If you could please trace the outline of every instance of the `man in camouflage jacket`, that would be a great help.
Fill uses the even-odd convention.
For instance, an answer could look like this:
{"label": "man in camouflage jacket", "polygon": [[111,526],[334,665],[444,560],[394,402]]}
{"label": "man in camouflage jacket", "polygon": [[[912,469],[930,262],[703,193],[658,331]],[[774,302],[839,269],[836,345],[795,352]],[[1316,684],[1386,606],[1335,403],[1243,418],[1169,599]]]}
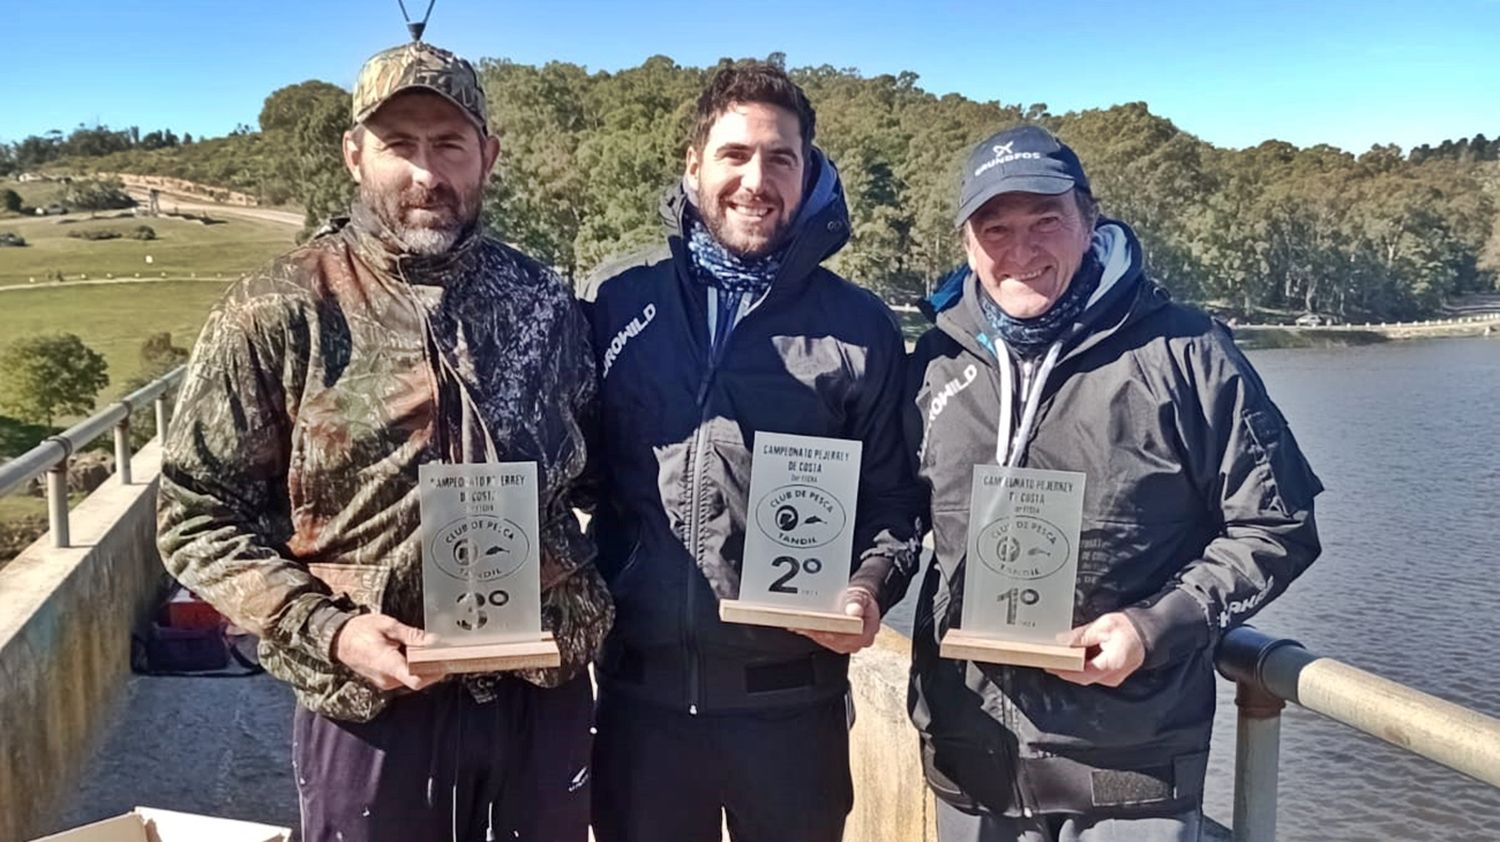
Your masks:
{"label": "man in camouflage jacket", "polygon": [[[345,160],[360,189],[350,219],[337,220],[307,244],[234,285],[210,315],[193,354],[166,447],[159,512],[159,544],[169,571],[238,624],[261,636],[261,661],[295,690],[294,754],[306,841],[508,838],[583,841],[587,831],[590,692],[585,668],[612,622],[612,607],[572,509],[597,413],[595,374],[584,321],[571,293],[543,266],[477,230],[483,186],[499,150],[488,130],[484,96],[471,65],[448,52],[415,42],[376,55],[363,69],[354,93],[354,128],[345,136]],[[430,686],[405,664],[405,645],[424,643],[417,476],[419,464],[479,461],[535,461],[540,505],[543,620],[563,652],[561,668],[455,678]]]}

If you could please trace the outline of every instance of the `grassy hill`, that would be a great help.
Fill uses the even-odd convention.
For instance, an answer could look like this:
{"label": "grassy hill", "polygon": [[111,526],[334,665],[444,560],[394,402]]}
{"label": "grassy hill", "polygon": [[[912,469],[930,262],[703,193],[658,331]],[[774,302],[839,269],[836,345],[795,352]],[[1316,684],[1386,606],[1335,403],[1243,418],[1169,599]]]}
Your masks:
{"label": "grassy hill", "polygon": [[[0,232],[12,231],[27,239],[25,248],[0,248],[0,309],[4,316],[0,341],[7,342],[27,336],[70,332],[107,358],[110,385],[98,396],[100,405],[121,395],[124,383],[141,372],[140,345],[149,336],[166,330],[178,346],[191,346],[211,306],[234,279],[293,246],[294,227],[224,215],[221,223],[209,225],[178,219],[100,218],[70,217],[0,217]],[[0,457],[19,454],[49,431],[0,416]],[[152,226],[159,239],[146,241],[127,238],[95,241],[69,237],[68,232],[108,229],[127,231],[143,224]],[[46,278],[59,271],[69,280],[59,283]],[[21,185],[41,191],[50,185]],[[76,419],[59,419],[61,425]]]}
{"label": "grassy hill", "polygon": [[[96,399],[100,406],[122,395],[125,383],[141,372],[140,346],[152,334],[169,331],[176,345],[192,346],[209,310],[232,280],[292,247],[297,227],[215,213],[223,221],[210,225],[174,218],[141,219],[130,217],[93,219],[77,214],[66,217],[28,217],[0,214],[0,232],[14,232],[27,240],[27,247],[0,249],[0,344],[32,335],[70,332],[106,358],[110,383]],[[11,495],[0,498],[0,564],[45,528],[45,504],[40,498]],[[21,454],[53,430],[0,415],[0,460]],[[27,205],[42,205],[55,200],[61,186],[51,182],[0,182],[0,188],[16,189]],[[127,232],[142,224],[151,226],[159,239],[146,241],[134,239],[89,240],[67,236],[69,232],[114,229]],[[59,271],[69,280],[59,283],[46,279]],[[80,419],[56,419],[60,428]],[[107,435],[97,446],[109,447]]]}
{"label": "grassy hill", "polygon": [[[111,274],[118,278],[161,276],[164,271],[170,277],[235,277],[292,247],[295,230],[283,225],[223,215],[212,225],[172,218],[139,219],[131,217],[89,219],[87,215],[74,214],[67,217],[0,217],[0,232],[15,232],[29,243],[22,248],[0,248],[0,286],[44,282],[53,272],[60,272],[71,281],[86,273],[90,279],[102,279]],[[154,230],[158,239],[146,241],[128,238],[94,241],[70,237],[70,233],[106,229],[128,232],[144,223]]]}
{"label": "grassy hill", "polygon": [[209,309],[222,295],[230,280],[216,282],[190,281],[68,287],[64,284],[0,293],[0,307],[4,307],[7,338],[66,332],[77,334],[86,344],[106,357],[110,384],[100,396],[100,404],[116,397],[123,383],[140,372],[139,350],[143,341],[152,334],[166,331],[171,333],[174,343],[188,348],[196,338]]}
{"label": "grassy hill", "polygon": [[[43,166],[44,171],[68,174],[96,172],[116,172],[166,176],[257,194],[273,180],[267,142],[261,132],[208,139],[189,145],[153,150],[135,149],[97,157],[65,157]],[[270,197],[275,204],[284,201],[285,196]]]}
{"label": "grassy hill", "polygon": [[[54,181],[39,181],[21,182],[13,180],[0,179],[0,190],[10,190],[18,194],[26,207],[43,207],[58,200],[63,191],[64,184]],[[17,217],[0,209],[0,230],[8,220]]]}

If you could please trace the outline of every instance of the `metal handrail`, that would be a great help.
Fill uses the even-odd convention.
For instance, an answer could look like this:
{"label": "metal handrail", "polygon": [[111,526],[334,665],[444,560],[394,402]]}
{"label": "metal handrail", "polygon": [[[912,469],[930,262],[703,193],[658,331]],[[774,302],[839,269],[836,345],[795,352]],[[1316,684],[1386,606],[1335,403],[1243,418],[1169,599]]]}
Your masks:
{"label": "metal handrail", "polygon": [[1281,709],[1287,701],[1362,731],[1392,745],[1444,765],[1500,789],[1500,720],[1329,658],[1318,657],[1293,640],[1273,637],[1244,625],[1224,635],[1216,659],[1220,673],[1237,684],[1236,702],[1239,709],[1238,740],[1236,753],[1234,835],[1235,842],[1271,842],[1276,836],[1276,793]]}
{"label": "metal handrail", "polygon": [[179,367],[113,403],[103,410],[59,434],[51,436],[24,454],[0,466],[0,496],[4,496],[35,478],[46,474],[50,533],[55,547],[70,546],[68,511],[67,471],[72,455],[112,429],[114,434],[116,474],[121,485],[132,483],[129,440],[130,416],[134,410],[154,401],[158,437],[166,430],[169,421],[166,392],[180,383],[186,366]]}

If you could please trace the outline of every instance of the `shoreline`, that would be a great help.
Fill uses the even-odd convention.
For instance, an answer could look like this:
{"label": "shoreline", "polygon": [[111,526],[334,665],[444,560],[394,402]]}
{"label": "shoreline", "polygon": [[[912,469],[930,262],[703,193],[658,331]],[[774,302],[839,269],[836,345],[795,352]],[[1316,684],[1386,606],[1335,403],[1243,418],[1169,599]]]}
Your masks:
{"label": "shoreline", "polygon": [[1500,314],[1421,322],[1307,327],[1287,326],[1238,326],[1230,328],[1236,344],[1246,349],[1353,347],[1401,340],[1476,337],[1500,337]]}

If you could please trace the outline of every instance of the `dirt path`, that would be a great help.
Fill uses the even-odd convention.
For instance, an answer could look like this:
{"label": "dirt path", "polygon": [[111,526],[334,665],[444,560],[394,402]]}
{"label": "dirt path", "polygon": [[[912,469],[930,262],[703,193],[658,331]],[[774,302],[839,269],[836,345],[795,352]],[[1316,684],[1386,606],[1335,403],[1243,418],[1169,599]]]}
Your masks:
{"label": "dirt path", "polygon": [[[301,228],[305,219],[302,215],[294,212],[266,208],[246,207],[210,202],[198,197],[184,196],[163,191],[159,196],[158,203],[163,212],[169,212],[174,210],[188,212],[207,213],[211,216],[233,216],[271,222]],[[126,191],[144,205],[149,201],[148,190],[131,188]]]}
{"label": "dirt path", "polygon": [[0,293],[13,292],[25,290],[54,289],[101,285],[161,283],[200,282],[226,284],[238,278],[238,273],[230,276],[216,277],[188,277],[176,276],[160,277],[72,280],[61,282],[50,281],[39,283],[0,285]]}

